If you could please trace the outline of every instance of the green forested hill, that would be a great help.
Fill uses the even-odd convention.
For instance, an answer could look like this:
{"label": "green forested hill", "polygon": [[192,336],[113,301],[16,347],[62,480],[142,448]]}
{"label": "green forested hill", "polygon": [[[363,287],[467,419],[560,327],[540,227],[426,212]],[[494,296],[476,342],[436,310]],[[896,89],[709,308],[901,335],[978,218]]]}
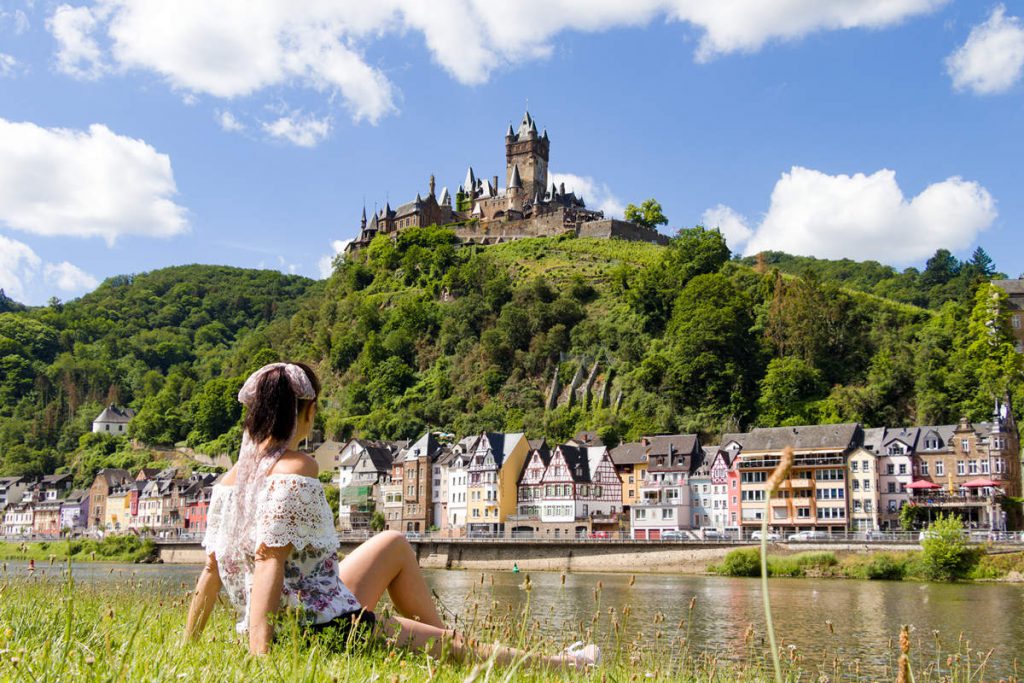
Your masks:
{"label": "green forested hill", "polygon": [[[561,440],[582,427],[596,430],[610,442],[654,432],[684,430],[713,435],[750,426],[855,420],[867,425],[954,421],[963,412],[974,418],[987,416],[994,394],[1010,390],[1020,395],[1020,357],[1013,353],[1006,316],[985,274],[956,263],[956,274],[913,283],[914,295],[888,298],[875,286],[893,275],[869,274],[877,265],[819,261],[805,274],[794,274],[793,256],[736,261],[716,231],[682,230],[669,247],[598,239],[536,238],[486,247],[457,247],[450,231],[427,228],[404,230],[396,242],[381,236],[363,253],[338,265],[333,276],[321,284],[272,272],[193,266],[110,280],[75,303],[0,314],[0,471],[35,472],[67,465],[85,480],[98,465],[140,458],[117,439],[83,434],[104,401],[118,401],[139,410],[130,432],[141,443],[166,446],[182,441],[202,451],[231,451],[237,442],[240,409],[234,397],[247,371],[276,358],[302,359],[317,366],[326,386],[319,420],[327,436],[411,437],[428,426],[463,434],[485,429],[509,429]],[[574,378],[584,385],[570,401]],[[592,392],[584,393],[593,370]]]}

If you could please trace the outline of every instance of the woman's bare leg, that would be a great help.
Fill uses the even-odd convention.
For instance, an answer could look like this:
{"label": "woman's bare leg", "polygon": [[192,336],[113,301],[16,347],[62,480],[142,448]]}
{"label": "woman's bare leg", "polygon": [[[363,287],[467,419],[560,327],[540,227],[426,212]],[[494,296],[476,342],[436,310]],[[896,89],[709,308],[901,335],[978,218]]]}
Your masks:
{"label": "woman's bare leg", "polygon": [[463,634],[402,617],[391,617],[380,622],[383,633],[401,647],[414,650],[424,650],[438,659],[444,654],[459,662],[465,662],[469,660],[484,661],[493,656],[497,665],[507,666],[519,663],[525,666],[544,666],[555,669],[568,667],[583,669],[594,664],[597,656],[597,648],[589,646],[577,655],[567,654],[544,656],[504,646],[470,642]]}
{"label": "woman's bare leg", "polygon": [[363,606],[373,611],[386,589],[398,612],[405,617],[442,630],[444,625],[437,611],[411,546],[403,535],[396,531],[386,531],[376,535],[362,544],[342,560],[339,566],[339,576]]}

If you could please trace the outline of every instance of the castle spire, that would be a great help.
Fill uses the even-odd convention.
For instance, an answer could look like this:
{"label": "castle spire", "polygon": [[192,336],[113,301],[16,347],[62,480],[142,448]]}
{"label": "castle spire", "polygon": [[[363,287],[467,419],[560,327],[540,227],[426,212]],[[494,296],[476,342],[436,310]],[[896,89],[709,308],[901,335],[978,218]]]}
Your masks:
{"label": "castle spire", "polygon": [[367,223],[366,209],[365,202],[362,209],[362,213],[360,227],[361,229],[365,230]]}
{"label": "castle spire", "polygon": [[429,196],[435,196],[435,176],[431,173],[429,181]]}
{"label": "castle spire", "polygon": [[512,176],[509,185],[509,189],[522,189],[522,184],[519,171],[518,164],[513,166]]}
{"label": "castle spire", "polygon": [[465,182],[463,187],[465,188],[467,192],[474,193],[476,186],[476,179],[471,165],[468,169]]}

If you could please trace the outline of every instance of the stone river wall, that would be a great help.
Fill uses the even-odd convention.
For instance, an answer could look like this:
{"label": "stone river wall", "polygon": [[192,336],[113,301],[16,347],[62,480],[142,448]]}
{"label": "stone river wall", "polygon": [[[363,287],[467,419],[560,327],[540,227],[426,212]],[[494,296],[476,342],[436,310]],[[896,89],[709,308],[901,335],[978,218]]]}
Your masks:
{"label": "stone river wall", "polygon": [[[455,540],[419,541],[412,542],[421,566],[428,568],[483,570],[508,570],[516,563],[521,570],[543,571],[705,574],[708,565],[718,562],[730,551],[738,547],[756,547],[751,544],[676,542],[639,543],[610,541],[580,542],[479,541]],[[853,553],[913,550],[915,544],[844,543],[784,543],[771,545],[771,555],[782,555],[812,550],[834,552],[839,555]],[[169,563],[201,563],[205,560],[202,548],[196,543],[159,542],[160,560]],[[342,541],[341,553],[351,552],[359,542]]]}

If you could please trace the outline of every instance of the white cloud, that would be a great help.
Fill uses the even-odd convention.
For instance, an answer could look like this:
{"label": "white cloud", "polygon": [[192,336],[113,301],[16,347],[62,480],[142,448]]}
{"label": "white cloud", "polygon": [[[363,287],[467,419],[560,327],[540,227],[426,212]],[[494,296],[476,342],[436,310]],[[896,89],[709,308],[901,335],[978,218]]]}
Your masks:
{"label": "white cloud", "polygon": [[141,140],[118,135],[103,125],[93,124],[87,131],[42,128],[32,123],[10,122],[0,118],[0,222],[14,229],[47,236],[102,237],[111,245],[121,235],[167,237],[188,231],[186,210],[171,200],[177,191],[169,158]]}
{"label": "white cloud", "polygon": [[94,12],[85,6],[75,7],[65,4],[57,7],[53,15],[47,20],[47,27],[58,43],[57,60],[57,69],[73,77],[85,80],[95,80],[107,71],[100,46],[92,34],[96,32],[105,12]]}
{"label": "white cloud", "polygon": [[228,132],[240,132],[245,130],[246,126],[240,121],[229,111],[218,111],[217,116],[217,120],[221,128]]}
{"label": "white cloud", "polygon": [[96,278],[66,260],[58,264],[46,264],[43,271],[45,281],[63,291],[68,292],[79,292],[91,290],[97,287],[99,282]]}
{"label": "white cloud", "polygon": [[[0,235],[0,288],[10,297],[22,303],[39,304],[47,297],[43,293],[44,288],[55,288],[64,293],[80,294],[93,289],[99,284],[97,279],[69,262],[65,261],[58,264],[46,263],[26,244]],[[42,274],[42,280],[38,277]]]}
{"label": "white cloud", "polygon": [[18,66],[18,61],[12,56],[4,53],[0,53],[0,78],[13,77]]}
{"label": "white cloud", "polygon": [[719,228],[730,247],[735,251],[753,235],[753,231],[748,227],[746,218],[729,207],[719,203],[714,207],[708,209],[703,213],[701,221],[702,225],[707,228]]}
{"label": "white cloud", "polygon": [[986,189],[977,183],[954,177],[930,185],[908,201],[897,183],[894,170],[882,169],[870,175],[829,175],[812,169],[794,167],[787,173],[783,173],[772,193],[768,212],[745,246],[747,256],[765,250],[777,250],[795,254],[831,258],[872,259],[893,264],[907,264],[922,261],[938,248],[963,249],[973,243],[979,233],[989,227],[997,216],[994,200]]}
{"label": "white cloud", "polygon": [[[326,0],[287,3],[276,0],[97,0],[89,7],[59,6],[48,24],[60,44],[58,59],[64,70],[84,78],[103,72],[104,57],[122,69],[141,69],[159,74],[174,88],[226,98],[249,95],[272,86],[295,85],[340,96],[354,119],[375,122],[395,110],[396,93],[383,68],[369,64],[363,50],[386,35],[419,33],[436,62],[462,84],[481,84],[498,68],[551,55],[555,37],[566,31],[595,32],[621,27],[643,26],[658,20],[686,23],[700,34],[694,58],[702,62],[723,54],[756,51],[769,41],[794,40],[816,31],[887,27],[938,8],[949,0],[787,0],[783,2],[753,2],[742,0],[522,0],[516,3],[481,0],[341,2]],[[109,45],[100,49],[97,36]]]}
{"label": "white cloud", "polygon": [[1020,80],[1024,69],[1024,22],[1018,17],[1005,15],[1005,6],[999,5],[993,11],[987,21],[972,28],[966,42],[946,59],[947,70],[957,90],[969,90],[982,95],[1004,92]]}
{"label": "white cloud", "polygon": [[19,9],[14,12],[14,27],[16,35],[21,35],[28,31],[31,26],[30,21],[26,13],[23,10]]}
{"label": "white cloud", "polygon": [[574,192],[585,200],[588,208],[603,211],[606,217],[613,218],[622,218],[625,207],[621,200],[613,194],[607,184],[599,182],[588,176],[581,176],[569,173],[548,173],[548,182],[557,185],[564,184],[567,192]]}
{"label": "white cloud", "polygon": [[36,276],[41,263],[39,256],[27,245],[0,235],[0,288],[10,297],[18,301],[24,301],[25,293],[25,284]]}
{"label": "white cloud", "polygon": [[318,268],[321,279],[327,279],[333,274],[334,259],[340,254],[344,253],[345,248],[354,240],[348,239],[346,240],[333,240],[331,243],[332,253],[322,256],[318,261]]}
{"label": "white cloud", "polygon": [[301,147],[313,147],[326,138],[330,131],[331,123],[329,118],[318,118],[312,115],[304,115],[299,111],[295,111],[268,123],[263,123],[263,130],[274,138],[283,139]]}

